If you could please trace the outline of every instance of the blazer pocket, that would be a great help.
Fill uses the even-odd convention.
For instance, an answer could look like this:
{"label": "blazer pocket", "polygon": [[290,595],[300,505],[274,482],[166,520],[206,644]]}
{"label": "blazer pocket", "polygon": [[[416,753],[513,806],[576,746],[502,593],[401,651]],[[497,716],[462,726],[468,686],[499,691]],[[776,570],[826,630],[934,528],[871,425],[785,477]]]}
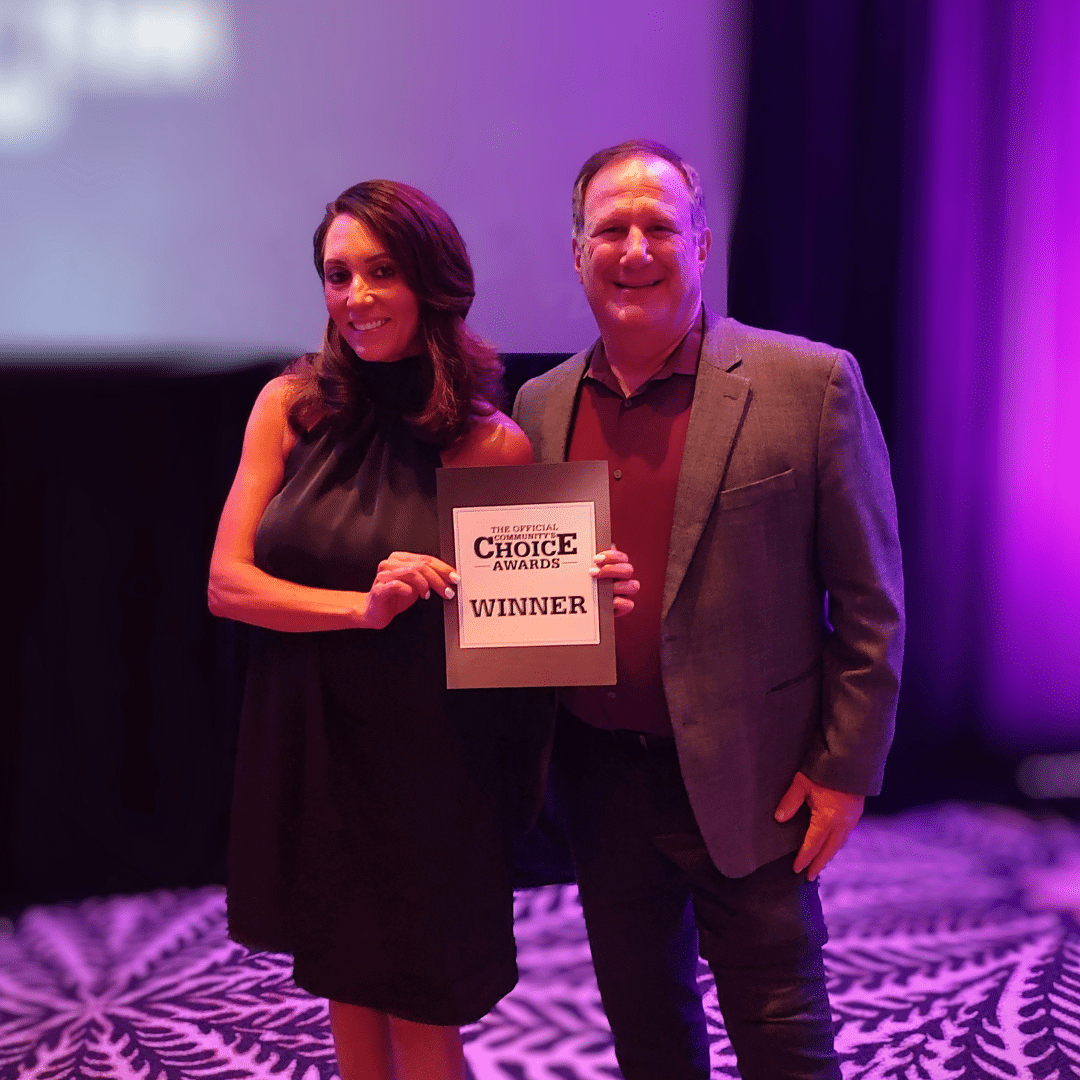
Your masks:
{"label": "blazer pocket", "polygon": [[821,671],[822,665],[821,660],[816,660],[810,667],[802,671],[796,675],[777,684],[769,688],[767,694],[773,694],[786,690],[815,676]]}
{"label": "blazer pocket", "polygon": [[743,507],[776,495],[796,490],[795,469],[789,469],[784,472],[776,474],[750,484],[720,491],[718,496],[720,509],[727,510]]}

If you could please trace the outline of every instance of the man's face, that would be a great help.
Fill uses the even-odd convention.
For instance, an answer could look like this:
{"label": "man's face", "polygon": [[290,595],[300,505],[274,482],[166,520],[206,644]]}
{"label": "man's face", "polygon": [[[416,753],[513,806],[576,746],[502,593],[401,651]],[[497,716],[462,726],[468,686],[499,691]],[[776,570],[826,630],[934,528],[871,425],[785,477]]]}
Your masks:
{"label": "man's face", "polygon": [[601,332],[635,329],[676,334],[687,331],[701,302],[701,279],[711,238],[707,228],[697,237],[692,230],[690,194],[682,174],[665,159],[644,155],[613,162],[598,171],[585,191],[583,236],[574,238],[575,267]]}

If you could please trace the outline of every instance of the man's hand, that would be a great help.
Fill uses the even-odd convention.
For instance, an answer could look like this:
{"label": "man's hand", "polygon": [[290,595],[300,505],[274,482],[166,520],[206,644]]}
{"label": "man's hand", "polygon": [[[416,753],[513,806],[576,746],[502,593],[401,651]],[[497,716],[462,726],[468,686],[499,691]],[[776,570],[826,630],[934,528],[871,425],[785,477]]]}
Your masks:
{"label": "man's hand", "polygon": [[595,555],[589,572],[595,579],[611,579],[613,583],[613,605],[615,618],[628,614],[634,609],[634,601],[630,598],[640,591],[640,584],[633,576],[634,571],[625,554],[617,550],[614,546]]}
{"label": "man's hand", "polygon": [[796,856],[793,869],[797,873],[808,867],[807,877],[811,882],[844,844],[862,814],[865,798],[825,787],[816,783],[800,771],[779,803],[774,816],[778,822],[787,822],[805,802],[809,802],[811,820],[802,844]]}

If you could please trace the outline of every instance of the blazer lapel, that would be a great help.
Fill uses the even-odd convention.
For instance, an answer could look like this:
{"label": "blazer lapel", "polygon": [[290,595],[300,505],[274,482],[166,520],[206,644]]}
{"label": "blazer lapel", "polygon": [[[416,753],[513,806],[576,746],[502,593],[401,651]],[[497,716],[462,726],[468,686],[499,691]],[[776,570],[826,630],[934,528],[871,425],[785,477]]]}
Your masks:
{"label": "blazer lapel", "polygon": [[707,312],[706,325],[677,489],[665,581],[661,619],[666,618],[683,580],[689,563],[714,504],[732,448],[748,404],[750,389],[749,380],[732,372],[742,361],[728,320]]}
{"label": "blazer lapel", "polygon": [[569,359],[560,370],[558,379],[550,388],[545,398],[541,424],[539,446],[539,460],[546,462],[565,462],[570,427],[578,386],[582,378],[591,349],[579,353]]}

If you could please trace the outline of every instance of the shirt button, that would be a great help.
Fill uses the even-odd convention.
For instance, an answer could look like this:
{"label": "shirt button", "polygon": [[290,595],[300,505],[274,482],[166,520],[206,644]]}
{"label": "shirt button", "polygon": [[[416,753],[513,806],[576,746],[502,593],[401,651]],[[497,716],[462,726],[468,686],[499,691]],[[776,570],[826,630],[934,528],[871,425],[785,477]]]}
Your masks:
{"label": "shirt button", "polygon": [[615,691],[607,691],[607,697],[610,701],[614,702],[617,696]]}
{"label": "shirt button", "polygon": [[622,478],[622,469],[615,469],[613,473],[614,479],[618,480]]}

